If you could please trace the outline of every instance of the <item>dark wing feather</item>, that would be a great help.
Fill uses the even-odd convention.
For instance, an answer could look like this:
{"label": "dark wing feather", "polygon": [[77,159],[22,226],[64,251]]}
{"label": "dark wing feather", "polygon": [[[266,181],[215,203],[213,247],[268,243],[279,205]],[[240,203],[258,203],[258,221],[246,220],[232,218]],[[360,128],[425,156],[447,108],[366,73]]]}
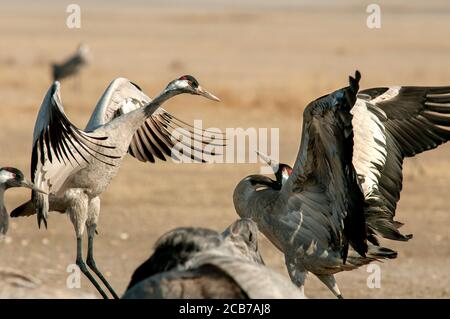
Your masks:
{"label": "dark wing feather", "polygon": [[[379,177],[376,184],[366,196],[369,205],[366,213],[369,227],[386,238],[398,240],[408,240],[412,235],[401,235],[397,229],[402,224],[394,221],[395,211],[402,187],[402,169],[403,159],[437,147],[450,139],[450,86],[444,87],[406,87],[378,88],[361,91],[359,97],[367,101],[370,106],[369,111],[376,115],[384,128],[385,142],[385,163],[377,168]],[[372,94],[377,91],[382,93],[378,95]]]}
{"label": "dark wing feather", "polygon": [[[196,162],[205,162],[203,155],[213,156],[218,155],[217,152],[204,150],[204,147],[198,147],[196,145],[207,146],[211,149],[221,149],[225,144],[222,136],[216,132],[196,129],[189,124],[175,117],[162,108],[158,108],[135,133],[129,146],[128,153],[140,161],[153,163],[158,159],[165,161],[167,157],[171,157],[176,160],[180,160],[172,150],[181,150],[184,152],[178,152],[184,157],[190,158]],[[126,79],[122,78],[118,78],[111,83],[98,103],[94,115],[88,123],[88,128],[92,130],[97,127],[104,124],[121,115],[130,112],[146,105],[152,100],[141,91],[140,87]],[[173,134],[176,130],[177,134]]]}
{"label": "dark wing feather", "polygon": [[[163,109],[160,108],[150,116],[140,128],[137,133],[140,138],[133,138],[129,149],[129,153],[141,161],[147,161],[154,162],[154,156],[161,160],[165,161],[167,156],[179,160],[173,152],[173,150],[179,150],[183,157],[189,158],[195,162],[206,162],[202,155],[214,156],[219,154],[218,152],[205,150],[202,146],[211,145],[214,149],[221,148],[225,145],[223,136],[215,137],[213,132],[209,132],[206,130],[192,130],[192,127],[171,115]],[[173,134],[176,130],[177,134]]]}
{"label": "dark wing feather", "polygon": [[[55,82],[48,91],[39,112],[34,131],[34,138],[31,163],[31,173],[32,181],[42,189],[48,192],[56,192],[61,185],[61,181],[72,171],[74,166],[78,166],[84,163],[88,163],[92,160],[97,160],[108,165],[115,165],[111,162],[118,157],[113,155],[107,154],[108,150],[114,149],[116,147],[105,145],[102,142],[108,138],[87,133],[80,130],[70,122],[64,113],[60,98],[59,87],[59,83]],[[43,220],[45,224],[48,211],[48,196],[40,193],[32,192],[32,200],[35,201],[38,214],[38,224]]]}
{"label": "dark wing feather", "polygon": [[365,218],[363,208],[364,200],[352,162],[353,137],[351,109],[355,103],[360,76],[358,71],[356,77],[350,79],[350,86],[323,97],[309,104],[304,113],[302,142],[293,171],[288,180],[283,186],[283,192],[288,195],[288,208],[290,212],[290,219],[296,219],[301,229],[297,234],[298,244],[303,244],[305,248],[314,241],[323,245],[322,249],[334,248],[340,250],[345,262],[349,244],[364,257],[367,251]]}

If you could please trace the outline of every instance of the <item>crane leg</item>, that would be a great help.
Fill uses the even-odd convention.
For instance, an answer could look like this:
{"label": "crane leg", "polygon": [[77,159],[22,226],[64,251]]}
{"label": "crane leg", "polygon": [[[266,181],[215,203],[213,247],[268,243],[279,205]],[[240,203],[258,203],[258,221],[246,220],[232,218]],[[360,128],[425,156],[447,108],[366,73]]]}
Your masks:
{"label": "crane leg", "polygon": [[76,263],[77,265],[80,269],[83,274],[87,277],[104,299],[109,299],[107,295],[100,286],[95,279],[90,273],[85,264],[82,257],[82,237],[80,236],[78,237],[77,238],[77,252]]}
{"label": "crane leg", "polygon": [[343,298],[342,294],[341,294],[336,281],[334,275],[316,275],[333,293],[337,298],[342,299],[344,299]]}
{"label": "crane leg", "polygon": [[113,296],[115,299],[119,299],[119,297],[106,279],[97,267],[94,259],[93,248],[94,237],[95,233],[96,226],[95,224],[93,225],[88,226],[88,247],[87,258],[86,262],[89,267],[98,277],[103,283]]}
{"label": "crane leg", "polygon": [[88,266],[97,276],[103,283],[115,299],[118,299],[119,297],[104,276],[97,267],[94,257],[94,238],[99,217],[100,211],[100,197],[94,197],[89,201],[88,208],[88,212],[87,217],[86,224],[88,235],[88,249],[86,262]]}
{"label": "crane leg", "polygon": [[83,259],[82,252],[82,238],[87,220],[88,220],[89,203],[89,199],[87,195],[83,189],[72,189],[65,192],[64,198],[67,203],[67,207],[66,211],[70,218],[74,227],[77,239],[77,246],[76,263],[81,271],[89,280],[94,286],[104,299],[109,299],[107,295],[89,271]]}

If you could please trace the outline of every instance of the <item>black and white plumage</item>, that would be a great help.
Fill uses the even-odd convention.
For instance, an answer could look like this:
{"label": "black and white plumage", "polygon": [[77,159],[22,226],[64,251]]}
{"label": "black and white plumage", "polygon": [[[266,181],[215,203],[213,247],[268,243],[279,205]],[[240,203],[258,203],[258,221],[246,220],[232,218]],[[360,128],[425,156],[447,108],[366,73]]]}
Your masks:
{"label": "black and white plumage", "polygon": [[350,86],[313,101],[304,111],[302,141],[295,165],[288,179],[277,176],[275,181],[265,176],[253,175],[242,180],[235,189],[234,202],[236,210],[241,217],[249,217],[256,221],[260,230],[285,254],[287,268],[293,282],[303,289],[307,273],[312,272],[337,296],[341,296],[333,274],[345,270],[351,270],[374,260],[397,257],[397,252],[380,246],[376,236],[397,240],[408,240],[411,236],[398,233],[399,222],[394,221],[395,208],[401,191],[403,158],[435,147],[450,139],[450,108],[449,101],[450,87],[415,87],[381,88],[358,91],[359,73],[350,79]]}
{"label": "black and white plumage", "polygon": [[[202,150],[195,147],[198,143],[202,145],[209,144],[219,146],[223,146],[222,141],[224,140],[219,138],[220,143],[216,144],[208,138],[208,131],[194,132],[192,126],[159,107],[136,131],[129,146],[128,153],[142,162],[150,162],[154,163],[157,159],[164,161],[169,157],[179,160],[172,151],[176,143],[184,143],[183,151],[189,150],[184,156],[190,157],[193,161],[204,162],[206,161],[196,155],[197,151],[207,155],[216,155],[215,153]],[[117,117],[135,110],[144,106],[151,102],[151,99],[143,93],[140,87],[134,83],[124,78],[119,78],[112,82],[101,98],[94,111],[87,125],[86,130],[92,131]],[[180,78],[181,83],[190,83],[197,88],[199,87],[198,81],[189,74]],[[176,129],[184,138],[175,139],[172,133]],[[217,98],[205,91],[204,96],[213,100],[217,100]],[[187,144],[184,140],[188,140],[192,143]]]}
{"label": "black and white plumage", "polygon": [[[12,217],[33,215],[36,211],[39,226],[43,220],[46,227],[49,210],[68,213],[75,228],[77,239],[77,264],[104,297],[107,297],[87,269],[81,255],[81,239],[86,226],[88,231],[88,251],[87,264],[104,283],[113,295],[118,297],[96,267],[93,257],[93,240],[100,210],[100,194],[105,191],[111,180],[117,173],[123,158],[132,145],[138,130],[144,128],[154,134],[156,129],[148,125],[148,121],[163,126],[181,127],[169,118],[172,116],[160,107],[165,101],[179,94],[187,93],[201,96],[218,101],[216,97],[199,86],[197,81],[191,76],[184,76],[169,83],[165,90],[152,101],[138,87],[127,80],[120,78],[112,82],[100,100],[85,130],[77,129],[65,116],[61,101],[59,83],[55,82],[46,94],[37,118],[34,133],[31,169],[32,181],[49,195],[33,192],[31,201],[22,205],[11,213]],[[166,140],[170,140],[171,131],[168,129],[160,133]],[[172,145],[167,141],[165,155],[171,155],[167,145]],[[155,143],[159,148],[164,142],[160,140]],[[150,154],[155,149],[148,149],[146,153]],[[160,118],[161,114],[166,114],[165,119]]]}
{"label": "black and white plumage", "polygon": [[233,223],[221,234],[213,230],[201,228],[179,228],[171,231],[162,236],[156,243],[155,250],[151,257],[135,270],[123,298],[136,299],[165,298],[163,299],[220,298],[244,299],[249,298],[303,298],[303,296],[289,280],[265,267],[258,249],[258,230],[256,224],[248,219],[242,219]]}
{"label": "black and white plumage", "polygon": [[402,168],[404,158],[413,156],[436,147],[450,140],[450,86],[442,87],[416,87],[400,86],[368,89],[359,92],[357,102],[352,112],[354,117],[355,147],[353,162],[358,173],[363,178],[362,187],[368,206],[366,213],[367,224],[370,231],[369,239],[374,243],[378,243],[375,234],[389,239],[407,241],[412,235],[403,235],[397,230],[402,224],[394,220],[396,205],[400,198],[403,177]]}
{"label": "black and white plumage", "polygon": [[81,70],[81,68],[88,64],[90,58],[89,51],[89,47],[83,43],[79,45],[76,53],[71,56],[64,61],[60,63],[52,63],[52,71],[53,81],[60,81],[65,78],[75,75]]}
{"label": "black and white plumage", "polygon": [[15,187],[25,187],[33,190],[37,192],[43,191],[38,188],[30,181],[26,179],[21,171],[15,168],[11,167],[2,167],[0,170],[0,238],[7,234],[9,222],[9,218],[4,202],[4,194],[7,189]]}

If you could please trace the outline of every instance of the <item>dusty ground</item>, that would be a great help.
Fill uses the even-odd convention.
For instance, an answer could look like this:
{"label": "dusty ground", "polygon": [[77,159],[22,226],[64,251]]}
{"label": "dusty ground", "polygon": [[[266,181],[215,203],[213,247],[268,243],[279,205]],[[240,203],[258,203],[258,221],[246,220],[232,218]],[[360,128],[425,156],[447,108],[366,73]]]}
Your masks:
{"label": "dusty ground", "polygon": [[[363,73],[362,87],[398,84],[421,85],[450,85],[450,44],[448,40],[450,6],[447,1],[426,2],[412,1],[406,6],[396,1],[378,1],[382,8],[382,29],[372,31],[366,27],[366,4],[348,0],[335,7],[325,0],[323,5],[311,5],[312,1],[282,1],[220,1],[216,2],[196,1],[182,7],[181,2],[124,5],[118,2],[108,7],[80,1],[82,12],[82,29],[72,30],[65,27],[66,3],[58,1],[35,5],[31,1],[15,5],[0,4],[0,95],[1,99],[0,166],[13,165],[28,173],[32,131],[38,108],[50,83],[49,62],[64,58],[83,40],[91,46],[94,61],[78,78],[63,82],[62,96],[69,117],[80,126],[84,126],[96,102],[109,82],[117,76],[124,76],[139,84],[151,97],[177,76],[188,73],[195,75],[203,85],[221,98],[223,102],[216,104],[189,96],[179,97],[167,104],[166,108],[185,120],[203,119],[205,127],[280,127],[280,159],[291,164],[298,149],[302,110],[308,101],[346,84],[346,77],[357,68]],[[96,245],[97,262],[119,293],[123,292],[134,268],[150,255],[154,241],[166,231],[178,226],[192,225],[223,229],[236,218],[231,197],[234,187],[242,177],[259,171],[258,164],[177,165],[173,163],[143,164],[127,157],[120,173],[102,198],[102,213]],[[404,231],[414,233],[414,239],[407,243],[385,243],[399,251],[399,259],[381,264],[382,278],[380,289],[368,289],[366,268],[337,276],[343,295],[349,298],[450,298],[449,244],[450,144],[407,161],[405,167],[404,191],[397,212],[398,219],[406,223]],[[39,279],[48,288],[65,289],[66,267],[75,260],[75,237],[67,216],[54,214],[50,217],[48,230],[38,230],[35,218],[12,220],[8,239],[0,244],[0,267],[19,269]],[[285,274],[283,258],[266,239],[262,239],[263,255],[268,265]],[[329,298],[332,294],[311,276],[306,288],[307,296]],[[11,190],[6,195],[8,209],[12,209],[30,196],[25,190]],[[88,282],[83,278],[82,292],[95,292]]]}

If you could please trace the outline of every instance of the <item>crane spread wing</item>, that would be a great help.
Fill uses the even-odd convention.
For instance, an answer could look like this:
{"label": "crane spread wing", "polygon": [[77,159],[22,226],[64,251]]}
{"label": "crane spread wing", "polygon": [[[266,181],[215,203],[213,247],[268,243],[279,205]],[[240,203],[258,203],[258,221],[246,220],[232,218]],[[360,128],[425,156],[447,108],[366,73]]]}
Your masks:
{"label": "crane spread wing", "polygon": [[302,141],[295,165],[292,173],[282,189],[282,193],[287,194],[287,204],[288,214],[282,218],[291,228],[295,225],[296,229],[290,240],[293,246],[301,248],[305,250],[317,247],[333,247],[340,250],[345,262],[349,244],[360,254],[364,256],[367,251],[365,223],[363,207],[364,200],[352,162],[353,135],[351,109],[355,103],[360,75],[358,71],[354,78],[350,76],[350,86],[318,99],[310,103],[304,112],[303,123]]}
{"label": "crane spread wing", "polygon": [[[403,224],[394,221],[395,211],[402,187],[402,171],[403,159],[436,147],[450,139],[450,86],[445,87],[407,87],[375,88],[359,91],[358,100],[353,110],[353,122],[355,138],[353,161],[355,167],[362,180],[362,185],[367,204],[366,217],[369,229],[374,232],[386,238],[397,240],[408,240],[412,235],[402,235],[397,229]],[[377,244],[377,239],[371,236],[370,240]]]}
{"label": "crane spread wing", "polygon": [[[48,193],[57,193],[63,184],[67,177],[94,159],[112,166],[111,160],[116,158],[116,156],[108,155],[107,150],[115,147],[103,145],[102,142],[108,138],[92,134],[86,133],[74,126],[68,119],[64,113],[60,96],[60,87],[59,82],[55,82],[51,86],[46,95],[39,111],[34,130],[32,155],[31,164],[31,175],[33,183]],[[32,196],[37,212],[39,225],[43,219],[45,226],[49,207],[48,200],[48,194],[44,194],[33,191]]]}
{"label": "crane spread wing", "polygon": [[[203,130],[197,130],[185,122],[177,118],[160,107],[139,127],[133,137],[128,149],[128,153],[142,162],[155,162],[156,158],[165,161],[167,157],[177,157],[172,151],[176,144],[182,145],[182,152],[183,157],[189,157],[195,161],[200,162],[205,162],[205,160],[198,156],[199,152],[213,156],[217,154],[213,151],[208,151],[196,146],[199,145],[224,146],[222,142],[214,142],[222,139],[212,138],[216,133]],[[151,102],[151,98],[144,94],[139,86],[124,78],[118,78],[111,83],[101,98],[97,105],[93,115],[88,124],[86,129],[91,131],[98,127],[107,123],[118,116],[122,115],[144,106]],[[176,129],[177,135],[172,134]]]}

